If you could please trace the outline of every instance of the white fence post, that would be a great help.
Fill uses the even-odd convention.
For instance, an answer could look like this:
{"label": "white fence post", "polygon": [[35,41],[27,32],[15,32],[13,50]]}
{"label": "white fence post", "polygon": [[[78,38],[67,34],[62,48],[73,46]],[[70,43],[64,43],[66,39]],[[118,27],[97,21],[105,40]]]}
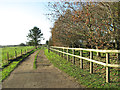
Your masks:
{"label": "white fence post", "polygon": [[[93,62],[90,62],[90,73],[93,73]],[[94,52],[90,51],[90,59],[93,59],[93,53]]]}
{"label": "white fence post", "polygon": [[[67,62],[68,60],[69,62],[69,55],[67,54]],[[68,54],[69,53],[69,49],[67,49],[67,52]]]}
{"label": "white fence post", "polygon": [[[106,82],[110,82],[110,67],[106,67]],[[108,65],[110,63],[109,58],[109,53],[106,53],[106,65]]]}
{"label": "white fence post", "polygon": [[[83,69],[83,59],[80,59],[80,68]],[[81,49],[80,51],[80,55],[82,58],[83,54],[83,51]]]}
{"label": "white fence post", "polygon": [[[75,57],[73,56],[73,64],[75,64]],[[73,55],[76,55],[75,54],[75,50],[73,48]]]}
{"label": "white fence post", "polygon": [[[63,54],[62,58],[63,57],[64,59],[64,53]],[[63,47],[63,52],[64,52],[64,49]]]}

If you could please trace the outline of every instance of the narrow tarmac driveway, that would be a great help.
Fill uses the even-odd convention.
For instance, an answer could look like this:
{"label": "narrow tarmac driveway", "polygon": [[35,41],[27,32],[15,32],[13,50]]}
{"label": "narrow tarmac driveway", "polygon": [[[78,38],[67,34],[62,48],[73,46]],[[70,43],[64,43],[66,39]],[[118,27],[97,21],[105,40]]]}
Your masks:
{"label": "narrow tarmac driveway", "polygon": [[39,54],[38,53],[37,64],[37,69],[33,69],[33,63],[35,55],[36,55],[37,51],[31,55],[14,70],[9,77],[5,80],[4,81],[2,84],[2,88],[84,88],[83,86],[78,84],[75,80],[75,79],[67,75],[67,74],[53,66],[49,61],[44,54],[44,50],[41,50]]}

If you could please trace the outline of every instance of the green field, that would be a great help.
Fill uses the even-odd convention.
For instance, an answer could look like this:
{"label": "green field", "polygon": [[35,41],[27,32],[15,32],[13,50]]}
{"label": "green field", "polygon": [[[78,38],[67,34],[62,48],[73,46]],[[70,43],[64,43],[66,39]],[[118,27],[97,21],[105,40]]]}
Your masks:
{"label": "green field", "polygon": [[7,66],[8,67],[6,67],[2,69],[4,70],[0,71],[0,82],[7,78],[14,69],[23,61],[24,61],[24,59],[33,53],[37,50],[39,49],[40,48],[36,49],[35,49],[27,53],[22,55],[22,57],[18,58],[17,61],[14,61]]}
{"label": "green field", "polygon": [[[3,55],[1,56],[2,60],[0,59],[1,60],[0,64],[1,62],[2,66],[6,65],[6,63],[7,65],[10,59],[14,59],[16,54],[15,55],[15,50],[17,54],[17,57],[21,55],[21,50],[23,55],[25,52],[26,50],[26,52],[34,48],[34,46],[17,46],[15,47],[7,47],[1,48],[0,52],[1,50],[0,55]],[[8,61],[8,57],[9,55],[9,59]]]}

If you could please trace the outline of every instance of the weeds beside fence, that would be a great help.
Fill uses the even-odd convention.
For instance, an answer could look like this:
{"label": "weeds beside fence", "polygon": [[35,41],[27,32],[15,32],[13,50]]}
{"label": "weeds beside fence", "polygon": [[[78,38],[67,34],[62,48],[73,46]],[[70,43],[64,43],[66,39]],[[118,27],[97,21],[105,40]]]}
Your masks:
{"label": "weeds beside fence", "polygon": [[40,49],[35,56],[33,64],[33,68],[36,69],[37,67],[36,62],[37,64],[37,58],[40,51]]}

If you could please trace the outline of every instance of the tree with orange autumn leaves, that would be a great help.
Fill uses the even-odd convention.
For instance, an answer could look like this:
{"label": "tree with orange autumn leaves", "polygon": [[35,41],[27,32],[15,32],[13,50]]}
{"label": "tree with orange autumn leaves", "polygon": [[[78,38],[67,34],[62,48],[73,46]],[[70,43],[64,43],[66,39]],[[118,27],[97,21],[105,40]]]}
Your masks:
{"label": "tree with orange autumn leaves", "polygon": [[103,49],[108,49],[109,47],[113,47],[113,41],[115,44],[117,49],[119,49],[120,37],[119,38],[120,33],[119,31],[118,8],[116,5],[120,4],[117,2],[105,3],[107,2],[100,2],[96,3],[90,2],[66,2],[60,1],[62,2],[53,2],[48,4],[48,5],[51,9],[52,7],[51,14],[49,14],[55,22],[53,27],[52,30],[51,28],[53,45],[60,46],[64,46],[64,45],[68,46],[73,45],[77,45],[85,43],[91,47],[89,48],[94,48],[98,49],[102,48]]}
{"label": "tree with orange autumn leaves", "polygon": [[64,15],[59,17],[58,20],[55,21],[54,26],[51,31],[52,35],[53,45],[58,46],[68,46],[78,43],[78,41],[79,35],[75,34],[73,34],[72,29],[72,24],[71,26],[70,22],[67,21],[71,20],[72,21],[71,15],[71,11],[69,10],[68,9]]}

